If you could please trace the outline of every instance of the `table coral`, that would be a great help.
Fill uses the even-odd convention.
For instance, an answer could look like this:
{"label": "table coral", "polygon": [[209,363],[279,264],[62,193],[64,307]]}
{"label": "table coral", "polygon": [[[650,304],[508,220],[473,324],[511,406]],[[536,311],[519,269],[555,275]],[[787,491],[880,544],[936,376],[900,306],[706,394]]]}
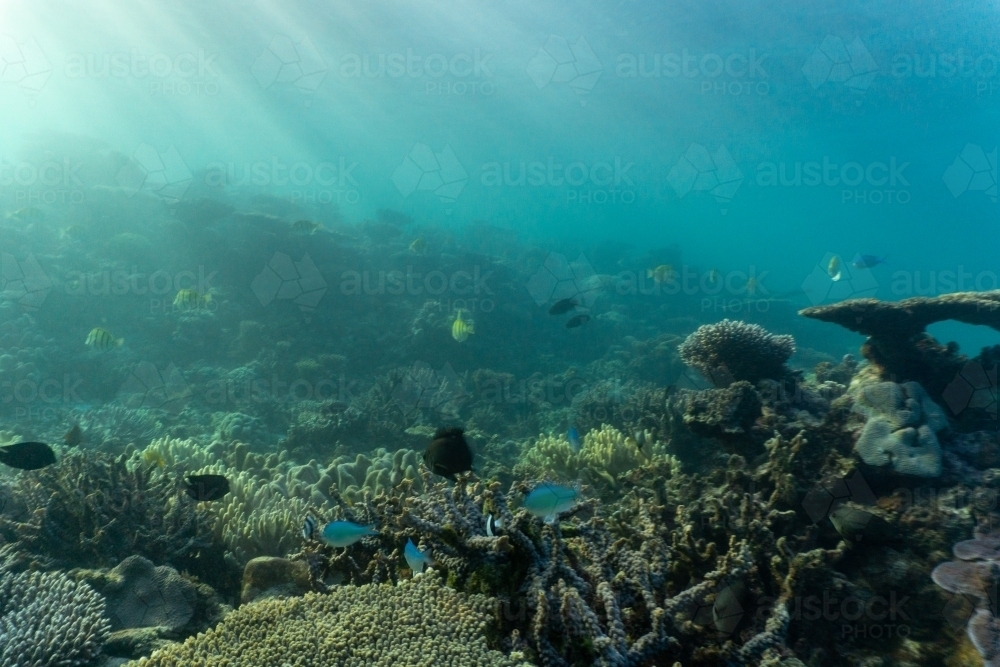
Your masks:
{"label": "table coral", "polygon": [[929,297],[916,297],[890,302],[869,298],[847,300],[832,304],[812,307],[800,311],[800,315],[835,324],[868,337],[862,348],[863,355],[878,368],[882,378],[896,381],[915,380],[924,386],[934,398],[938,397],[967,361],[954,344],[942,345],[925,331],[928,326],[937,322],[952,320],[968,324],[987,326],[1000,331],[1000,290],[984,292],[961,292]]}

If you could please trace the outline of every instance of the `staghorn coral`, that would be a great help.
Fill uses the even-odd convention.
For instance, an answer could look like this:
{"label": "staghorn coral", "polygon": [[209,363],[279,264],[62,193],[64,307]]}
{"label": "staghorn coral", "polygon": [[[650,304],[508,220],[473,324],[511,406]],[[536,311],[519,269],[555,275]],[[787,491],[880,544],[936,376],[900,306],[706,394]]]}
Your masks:
{"label": "staghorn coral", "polygon": [[104,603],[101,597],[86,584],[74,581],[62,573],[42,573],[36,572],[17,574],[0,571],[0,665],[7,667],[81,667],[93,664],[99,656],[110,629],[104,614]]}
{"label": "staghorn coral", "polygon": [[230,480],[230,493],[220,501],[207,507],[213,525],[215,539],[229,551],[231,563],[243,566],[253,558],[265,556],[282,557],[287,555],[299,544],[302,521],[311,508],[319,513],[329,513],[341,498],[352,504],[361,502],[366,494],[377,495],[405,483],[406,489],[418,492],[424,489],[425,481],[418,473],[420,458],[416,451],[402,449],[392,453],[379,449],[370,457],[363,455],[337,457],[326,468],[315,461],[296,466],[283,455],[261,455],[249,451],[249,445],[235,442],[228,446],[217,441],[205,448],[192,441],[163,438],[154,441],[132,460],[160,461],[166,467],[152,473],[154,477],[168,476],[181,469],[189,474],[222,474]]}
{"label": "staghorn coral", "polygon": [[46,568],[61,566],[101,567],[116,564],[131,555],[142,555],[157,563],[172,563],[179,567],[192,566],[203,556],[207,562],[211,543],[211,527],[207,513],[180,492],[175,479],[152,471],[148,466],[131,465],[125,456],[114,457],[98,452],[71,451],[63,455],[58,465],[19,476],[11,489],[12,496],[25,506],[30,514],[19,518],[0,515],[0,537],[8,542],[2,549],[9,566],[23,568],[31,560]]}
{"label": "staghorn coral", "polygon": [[128,664],[132,667],[171,667],[190,664],[218,667],[235,664],[260,665],[294,664],[303,667],[325,667],[329,665],[365,665],[375,667],[404,667],[430,664],[476,667],[513,667],[518,661],[490,648],[486,638],[495,606],[487,597],[463,595],[443,586],[439,576],[430,571],[415,580],[395,585],[364,585],[356,587],[340,587],[325,595],[311,593],[302,598],[268,599],[243,606],[215,628],[180,645],[157,651],[150,657]]}
{"label": "staghorn coral", "polygon": [[790,335],[773,335],[758,325],[725,319],[718,323],[701,326],[684,341],[677,349],[683,361],[700,372],[717,386],[724,387],[735,381],[743,380],[754,383],[766,378],[778,380],[786,376],[787,370],[784,364],[795,352],[795,341]]}

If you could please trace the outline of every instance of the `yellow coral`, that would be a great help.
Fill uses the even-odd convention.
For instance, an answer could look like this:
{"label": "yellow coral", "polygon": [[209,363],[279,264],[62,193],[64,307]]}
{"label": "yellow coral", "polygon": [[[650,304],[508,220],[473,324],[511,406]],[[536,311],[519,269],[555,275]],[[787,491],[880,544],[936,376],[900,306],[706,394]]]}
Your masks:
{"label": "yellow coral", "polygon": [[488,647],[485,634],[495,614],[495,603],[484,596],[467,596],[443,586],[439,575],[431,571],[395,586],[387,584],[337,587],[328,595],[310,593],[300,598],[270,598],[242,606],[213,629],[130,663],[126,667],[179,667],[186,664],[207,667],[229,667],[233,665],[319,667],[336,665],[382,667],[415,667],[432,664],[471,667],[531,667],[530,663],[520,663]]}
{"label": "yellow coral", "polygon": [[647,431],[641,434],[645,446],[640,447],[634,438],[626,436],[611,426],[606,424],[584,436],[581,450],[577,453],[573,452],[566,437],[562,435],[543,435],[526,451],[515,471],[522,474],[549,476],[568,480],[583,477],[591,482],[615,485],[617,476],[639,466],[648,461],[651,455],[662,455],[651,432]]}

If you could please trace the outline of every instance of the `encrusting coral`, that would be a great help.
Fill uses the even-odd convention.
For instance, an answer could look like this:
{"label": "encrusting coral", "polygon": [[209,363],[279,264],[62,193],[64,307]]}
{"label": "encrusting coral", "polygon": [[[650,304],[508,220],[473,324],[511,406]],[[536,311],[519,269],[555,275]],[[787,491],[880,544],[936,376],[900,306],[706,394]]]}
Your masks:
{"label": "encrusting coral", "polygon": [[308,594],[303,598],[268,599],[242,606],[212,630],[132,663],[129,667],[173,667],[196,664],[211,667],[234,665],[296,665],[300,667],[327,667],[331,665],[378,667],[416,667],[430,664],[457,667],[513,667],[520,662],[488,647],[487,637],[496,606],[488,597],[464,595],[443,586],[439,576],[432,572],[396,585],[366,585],[355,587],[338,587],[328,594]]}
{"label": "encrusting coral", "polygon": [[877,466],[890,466],[896,473],[925,477],[935,477],[941,474],[942,466],[941,448],[936,433],[947,428],[948,423],[941,408],[929,398],[921,386],[915,382],[902,383],[883,382],[865,385],[856,391],[855,411],[865,415],[867,420],[854,449],[866,464]]}
{"label": "encrusting coral", "polygon": [[43,573],[35,572],[14,574],[0,570],[0,665],[7,667],[80,667],[91,665],[100,654],[103,644],[108,638],[110,627],[105,615],[104,599],[85,583],[77,582],[61,573]]}
{"label": "encrusting coral", "polygon": [[743,380],[754,383],[766,378],[780,381],[788,371],[783,364],[795,353],[795,341],[790,335],[773,335],[758,325],[725,319],[717,323],[701,326],[684,341],[677,349],[682,361],[696,369],[717,386],[724,387],[735,381]]}

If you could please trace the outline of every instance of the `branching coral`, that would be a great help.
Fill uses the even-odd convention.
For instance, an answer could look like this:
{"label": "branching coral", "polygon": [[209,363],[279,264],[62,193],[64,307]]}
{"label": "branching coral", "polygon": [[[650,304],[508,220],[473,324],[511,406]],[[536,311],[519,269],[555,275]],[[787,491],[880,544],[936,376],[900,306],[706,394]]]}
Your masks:
{"label": "branching coral", "polygon": [[701,326],[677,348],[683,361],[703,374],[717,386],[726,386],[734,381],[745,380],[754,384],[763,379],[781,379],[788,372],[784,365],[796,350],[794,339],[788,335],[773,335],[758,325],[725,319],[718,323]]}
{"label": "branching coral", "polygon": [[650,432],[636,432],[643,445],[635,437],[627,436],[610,426],[604,424],[600,429],[596,429],[585,435],[579,452],[573,452],[565,435],[542,435],[524,454],[521,461],[515,469],[519,472],[542,477],[550,476],[564,480],[573,480],[583,477],[585,481],[604,486],[616,487],[618,476],[645,463],[657,448],[654,435]]}
{"label": "branching coral", "polygon": [[99,655],[110,630],[102,598],[86,584],[74,581],[62,573],[41,573],[37,572],[14,574],[0,571],[0,665],[7,667],[79,667],[92,664]]}
{"label": "branching coral", "polygon": [[222,667],[235,664],[256,665],[294,664],[303,667],[326,667],[330,665],[368,665],[374,667],[415,667],[428,664],[479,667],[514,667],[518,661],[490,648],[486,639],[495,607],[487,597],[463,595],[443,586],[439,578],[431,571],[414,580],[396,585],[343,586],[323,595],[311,593],[302,598],[268,599],[243,606],[212,630],[129,665],[133,667],[169,667],[198,664],[207,667]]}
{"label": "branching coral", "polygon": [[180,492],[176,480],[165,475],[153,473],[149,466],[129,465],[125,456],[114,458],[102,453],[73,451],[63,455],[58,465],[19,476],[10,493],[31,512],[23,521],[0,515],[0,535],[10,543],[3,547],[11,566],[23,567],[27,558],[39,561],[43,567],[68,566],[98,567],[112,565],[131,555],[142,555],[157,563],[171,563],[181,568],[198,558],[211,544],[210,522],[207,513]]}

